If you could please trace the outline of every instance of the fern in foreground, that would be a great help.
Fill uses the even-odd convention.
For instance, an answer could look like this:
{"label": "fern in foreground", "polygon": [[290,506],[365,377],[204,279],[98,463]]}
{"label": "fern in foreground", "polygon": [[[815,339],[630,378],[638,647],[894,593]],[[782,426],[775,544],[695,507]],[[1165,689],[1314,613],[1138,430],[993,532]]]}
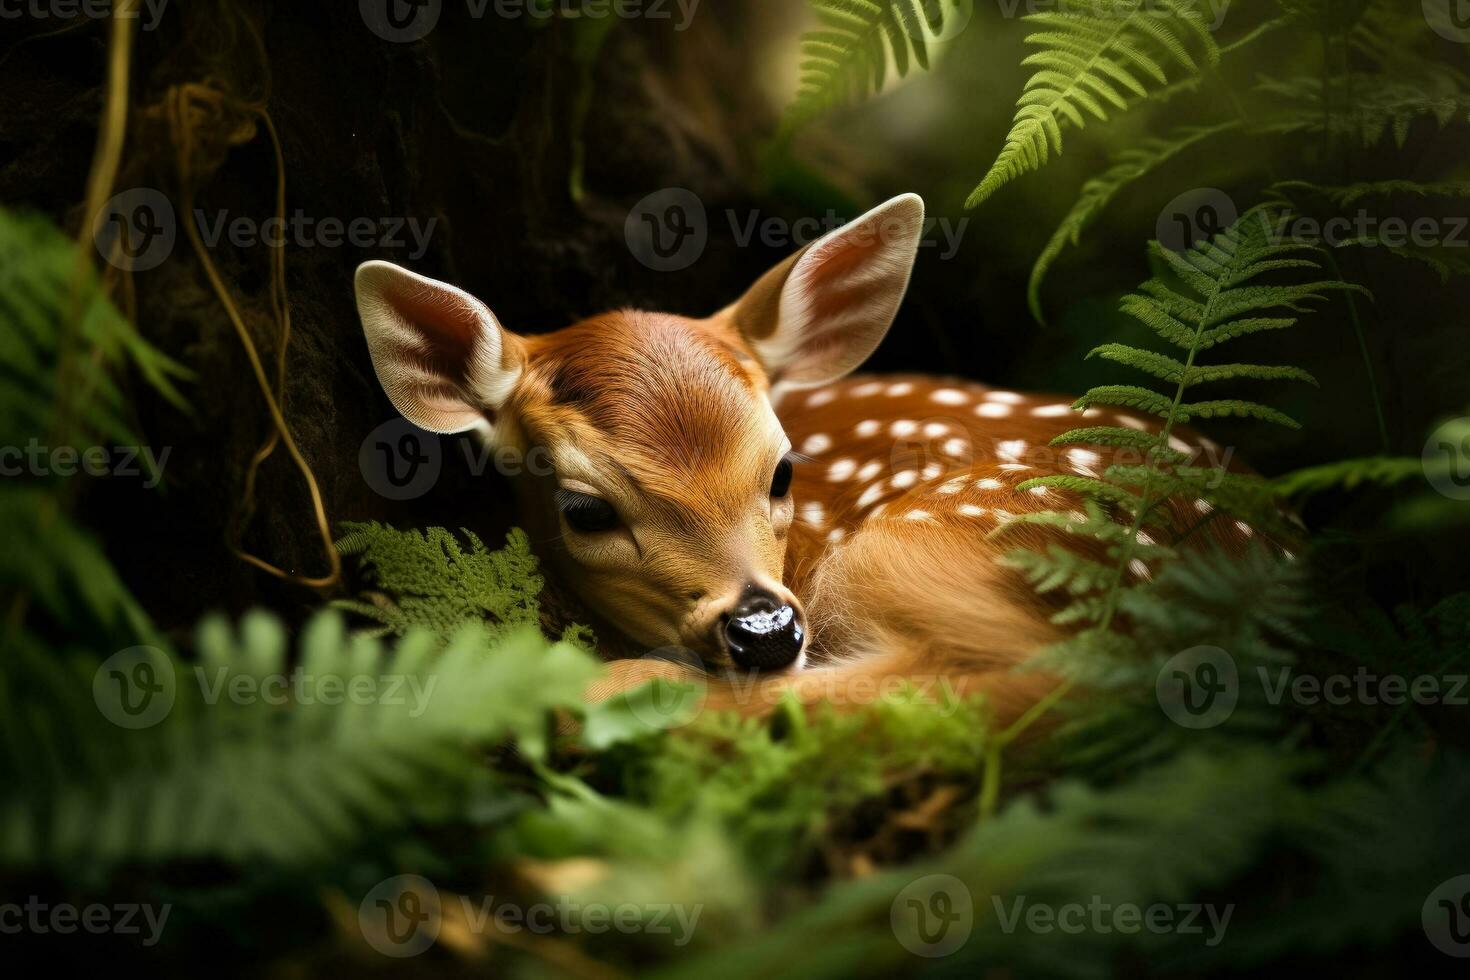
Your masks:
{"label": "fern in foreground", "polygon": [[1202,9],[1192,0],[1119,0],[1101,5],[1090,0],[1061,0],[1059,10],[1025,17],[1039,29],[1025,40],[1039,49],[1021,62],[1037,69],[1025,85],[1004,149],[966,201],[967,208],[977,206],[1010,181],[1045,165],[1050,155],[1062,153],[1064,124],[1084,128],[1087,114],[1107,122],[1110,108],[1120,112],[1130,108],[1130,100],[1149,96],[1149,85],[1165,86],[1171,71],[1192,74],[1218,62],[1220,50],[1205,24]]}
{"label": "fern in foreground", "polygon": [[[0,812],[0,863],[10,867],[33,865],[88,867],[209,857],[240,864],[256,859],[312,861],[336,854],[374,832],[461,812],[472,794],[504,795],[484,768],[482,751],[510,738],[534,748],[544,738],[548,710],[577,704],[598,666],[582,652],[566,644],[550,645],[530,626],[492,645],[482,627],[467,624],[445,647],[427,632],[414,632],[386,651],[371,637],[348,637],[337,613],[321,614],[302,631],[299,662],[293,666],[284,629],[274,617],[254,612],[235,631],[219,618],[200,625],[197,665],[155,649],[117,671],[82,654],[59,660],[41,647],[12,650],[0,690],[0,714],[9,720],[0,755],[0,777],[10,790]],[[152,726],[131,729],[112,724],[125,703],[136,704],[139,691],[113,691],[119,678],[144,679],[172,704]]]}

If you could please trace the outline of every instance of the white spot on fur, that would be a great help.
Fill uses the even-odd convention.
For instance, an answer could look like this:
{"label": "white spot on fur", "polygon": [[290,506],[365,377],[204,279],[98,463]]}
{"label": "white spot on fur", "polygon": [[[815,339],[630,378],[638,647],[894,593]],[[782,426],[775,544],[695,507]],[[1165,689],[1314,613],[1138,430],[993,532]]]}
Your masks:
{"label": "white spot on fur", "polygon": [[1001,489],[1003,485],[999,480],[992,478],[983,478],[976,482],[977,488],[984,490],[994,490]]}
{"label": "white spot on fur", "polygon": [[969,451],[970,445],[967,439],[960,437],[947,439],[941,446],[941,451],[946,455],[953,457],[962,457],[967,455]]}
{"label": "white spot on fur", "polygon": [[951,388],[935,389],[930,395],[930,400],[940,404],[951,405],[960,405],[965,403],[969,400],[969,396],[961,390]]}
{"label": "white spot on fur", "polygon": [[1021,455],[1026,452],[1028,445],[1025,440],[1004,440],[997,445],[997,454],[1000,459],[1011,461],[1017,461]]}
{"label": "white spot on fur", "polygon": [[882,462],[874,460],[861,467],[856,474],[856,478],[861,481],[867,481],[872,479],[877,476],[882,469]]}
{"label": "white spot on fur", "polygon": [[997,418],[1009,416],[1012,411],[1011,405],[995,402],[983,402],[975,406],[975,414],[982,417]]}
{"label": "white spot on fur", "polygon": [[1249,538],[1253,536],[1255,532],[1254,529],[1244,522],[1242,521],[1236,521],[1235,526],[1245,537]]}
{"label": "white spot on fur", "polygon": [[924,425],[922,431],[925,437],[932,439],[945,435],[949,430],[950,426],[942,422],[929,422]]}
{"label": "white spot on fur", "polygon": [[867,382],[853,387],[849,393],[850,397],[867,397],[875,394],[882,390],[884,386],[882,382]]}
{"label": "white spot on fur", "polygon": [[884,493],[884,487],[880,484],[875,483],[866,488],[856,502],[856,506],[860,508],[868,507],[878,501]]}
{"label": "white spot on fur", "polygon": [[935,492],[944,495],[952,495],[958,493],[967,483],[969,479],[963,478],[954,479],[938,487]]}
{"label": "white spot on fur", "polygon": [[843,458],[832,463],[827,472],[827,479],[832,482],[840,482],[851,478],[856,469],[856,462],[849,458]]}
{"label": "white spot on fur", "polygon": [[978,517],[982,516],[986,513],[985,508],[972,504],[967,503],[959,506],[957,509],[960,514],[967,517]]}
{"label": "white spot on fur", "polygon": [[918,509],[910,511],[903,515],[905,519],[916,521],[927,521],[932,520],[932,515],[927,511]]}
{"label": "white spot on fur", "polygon": [[918,423],[912,420],[896,420],[890,425],[889,433],[895,437],[905,437],[914,434],[918,429]]}
{"label": "white spot on fur", "polygon": [[840,541],[845,535],[845,529],[841,527],[833,529],[827,536],[827,541],[834,543]]}
{"label": "white spot on fur", "polygon": [[817,433],[808,437],[802,444],[801,453],[808,455],[818,455],[830,449],[833,443],[831,437],[824,433]]}
{"label": "white spot on fur", "polygon": [[907,470],[898,473],[893,476],[890,482],[893,487],[898,488],[905,488],[911,486],[918,480],[919,476],[918,471]]}
{"label": "white spot on fur", "polygon": [[1129,564],[1129,570],[1138,577],[1146,580],[1151,579],[1151,573],[1146,563],[1139,559],[1133,559]]}
{"label": "white spot on fur", "polygon": [[1030,465],[1019,463],[1003,463],[998,466],[999,469],[1010,472],[1014,472],[1023,471],[1031,469]]}
{"label": "white spot on fur", "polygon": [[1141,531],[1136,535],[1136,540],[1144,544],[1150,546],[1155,544],[1155,540],[1147,531]]}
{"label": "white spot on fur", "polygon": [[886,390],[886,394],[891,397],[899,397],[907,395],[913,392],[914,388],[913,384],[909,382],[898,382],[888,386]]}
{"label": "white spot on fur", "polygon": [[1037,417],[1057,417],[1066,415],[1071,412],[1071,406],[1067,404],[1051,404],[1032,409],[1030,414]]}
{"label": "white spot on fur", "polygon": [[999,390],[993,390],[985,393],[984,397],[987,401],[998,402],[1008,404],[1018,404],[1024,401],[1024,396],[1014,392]]}
{"label": "white spot on fur", "polygon": [[1101,461],[1101,455],[1094,451],[1081,448],[1073,448],[1066,451],[1067,460],[1075,467],[1096,467]]}
{"label": "white spot on fur", "polygon": [[811,525],[820,526],[825,523],[826,517],[825,511],[821,503],[816,501],[809,501],[801,504],[799,508],[802,520]]}
{"label": "white spot on fur", "polygon": [[1035,496],[1047,496],[1050,488],[1044,485],[1039,486],[1031,487],[1028,491]]}
{"label": "white spot on fur", "polygon": [[809,396],[805,403],[807,407],[813,408],[828,404],[835,400],[837,393],[834,388],[827,388],[818,391]]}
{"label": "white spot on fur", "polygon": [[858,423],[854,430],[858,436],[866,438],[877,434],[881,428],[881,422],[875,419],[868,419]]}
{"label": "white spot on fur", "polygon": [[1169,447],[1175,451],[1192,457],[1196,451],[1195,447],[1174,434],[1169,437]]}
{"label": "white spot on fur", "polygon": [[933,462],[926,465],[921,472],[921,475],[924,480],[933,480],[940,476],[944,471],[943,465],[937,462]]}
{"label": "white spot on fur", "polygon": [[1194,506],[1197,511],[1202,514],[1210,514],[1214,509],[1213,505],[1203,498],[1195,500]]}
{"label": "white spot on fur", "polygon": [[1148,427],[1144,421],[1131,416],[1118,414],[1115,418],[1122,425],[1128,428],[1140,431],[1146,431]]}

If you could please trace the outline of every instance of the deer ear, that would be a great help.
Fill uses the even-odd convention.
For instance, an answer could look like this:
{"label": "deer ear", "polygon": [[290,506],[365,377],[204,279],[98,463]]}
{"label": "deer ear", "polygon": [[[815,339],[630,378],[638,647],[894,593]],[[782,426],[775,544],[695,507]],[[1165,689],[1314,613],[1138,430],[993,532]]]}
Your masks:
{"label": "deer ear", "polygon": [[414,273],[385,261],[369,261],[358,267],[355,277],[356,302],[377,377],[396,409],[405,419],[428,431],[450,434],[493,423],[496,411],[503,406],[519,376],[524,357],[520,339],[505,331],[484,303],[456,287]]}
{"label": "deer ear", "polygon": [[906,290],[922,233],[924,206],[919,195],[905,194],[894,198],[819,239],[767,272],[728,311],[735,328],[751,344],[773,382],[789,389],[829,383],[853,371],[871,355],[889,329]]}

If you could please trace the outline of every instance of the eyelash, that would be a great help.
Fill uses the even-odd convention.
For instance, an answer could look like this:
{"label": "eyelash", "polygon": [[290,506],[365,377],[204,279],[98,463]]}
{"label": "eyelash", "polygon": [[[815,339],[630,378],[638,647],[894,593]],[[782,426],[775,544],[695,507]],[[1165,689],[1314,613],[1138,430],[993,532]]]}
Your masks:
{"label": "eyelash", "polygon": [[618,525],[618,519],[615,509],[605,500],[589,495],[563,489],[555,491],[554,500],[560,512],[572,528],[583,533],[597,533],[610,530]]}

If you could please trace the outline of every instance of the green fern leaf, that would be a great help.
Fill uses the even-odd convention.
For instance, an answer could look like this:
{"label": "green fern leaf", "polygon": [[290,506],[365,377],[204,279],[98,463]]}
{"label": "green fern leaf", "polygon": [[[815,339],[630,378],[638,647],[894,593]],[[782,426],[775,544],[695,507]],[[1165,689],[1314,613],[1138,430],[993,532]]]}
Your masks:
{"label": "green fern leaf", "polygon": [[1206,127],[1183,127],[1166,138],[1147,138],[1137,146],[1122,150],[1108,169],[1084,184],[1078,199],[1053,233],[1032,268],[1028,285],[1028,305],[1037,322],[1044,322],[1040,299],[1041,286],[1052,266],[1068,245],[1077,246],[1084,231],[1094,223],[1116,196],[1129,186],[1147,176],[1197,144],[1217,135],[1240,128],[1237,120]]}
{"label": "green fern leaf", "polygon": [[804,34],[801,41],[801,79],[797,95],[788,108],[783,125],[788,131],[831,108],[870,97],[885,85],[887,60],[891,53],[897,75],[905,78],[910,68],[910,60],[927,70],[930,39],[941,34],[949,17],[956,16],[960,0],[939,0],[938,4],[921,0],[806,0],[822,24],[821,28]]}
{"label": "green fern leaf", "polygon": [[1230,417],[1251,418],[1271,422],[1290,428],[1300,428],[1300,424],[1290,417],[1279,411],[1258,403],[1242,400],[1215,400],[1180,405],[1180,416],[1183,421],[1199,418],[1205,419]]}
{"label": "green fern leaf", "polygon": [[1041,49],[1023,59],[1022,64],[1037,68],[1025,86],[1005,146],[989,171],[968,197],[966,207],[976,207],[1002,186],[1025,173],[1040,169],[1052,154],[1062,153],[1064,124],[1084,128],[1087,114],[1107,122],[1109,107],[1120,112],[1130,107],[1129,98],[1146,98],[1149,82],[1163,87],[1168,81],[1166,67],[1197,74],[1200,60],[1212,65],[1218,61],[1220,51],[1192,0],[1172,0],[1113,4],[1104,12],[1088,0],[1062,0],[1058,11],[1030,15],[1024,19],[1039,29],[1025,40]]}

